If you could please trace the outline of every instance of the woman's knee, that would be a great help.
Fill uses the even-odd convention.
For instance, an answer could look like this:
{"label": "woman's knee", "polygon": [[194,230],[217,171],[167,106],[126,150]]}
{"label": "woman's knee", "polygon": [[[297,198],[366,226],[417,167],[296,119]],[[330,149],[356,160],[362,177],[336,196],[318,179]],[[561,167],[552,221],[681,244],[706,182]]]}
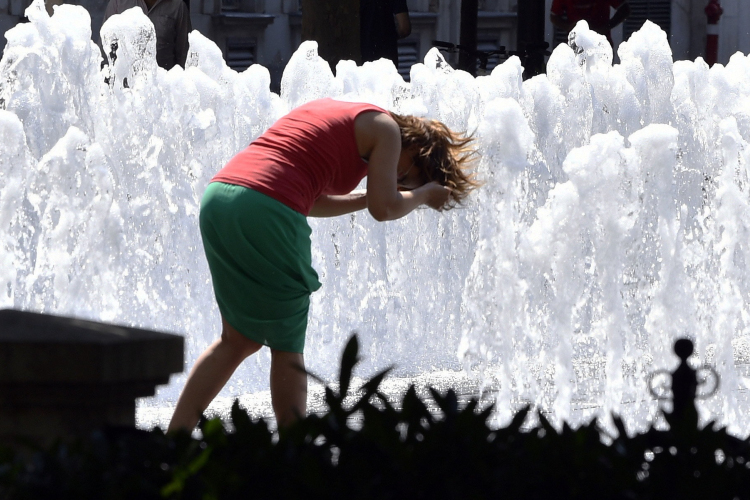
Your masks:
{"label": "woman's knee", "polygon": [[263,345],[246,337],[239,332],[222,318],[222,322],[223,326],[221,336],[222,343],[229,346],[240,355],[244,357],[250,356],[259,350]]}
{"label": "woman's knee", "polygon": [[271,349],[272,357],[272,364],[276,369],[289,370],[302,374],[305,373],[304,357],[302,353],[297,353],[277,350],[275,349]]}
{"label": "woman's knee", "polygon": [[300,363],[304,364],[304,357],[302,353],[291,352],[287,351],[283,351],[271,348],[272,359],[278,359],[279,361],[295,363]]}

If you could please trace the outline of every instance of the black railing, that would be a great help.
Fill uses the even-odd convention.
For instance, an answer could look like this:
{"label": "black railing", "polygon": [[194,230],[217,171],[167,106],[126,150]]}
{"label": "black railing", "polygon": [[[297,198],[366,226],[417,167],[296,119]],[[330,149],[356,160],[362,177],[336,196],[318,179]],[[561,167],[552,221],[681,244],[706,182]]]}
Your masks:
{"label": "black railing", "polygon": [[462,53],[469,56],[472,63],[465,67],[458,68],[470,73],[475,76],[487,74],[487,67],[490,57],[496,55],[503,56],[507,55],[505,47],[501,45],[498,49],[489,51],[477,50],[466,47],[459,44],[454,44],[449,42],[434,40],[431,44],[440,50],[450,53]]}
{"label": "black railing", "polygon": [[440,50],[450,53],[456,53],[468,55],[468,60],[473,61],[466,66],[460,64],[458,68],[468,72],[475,76],[482,76],[488,73],[488,62],[492,56],[499,56],[504,59],[514,55],[519,57],[524,68],[523,78],[527,79],[545,72],[546,68],[546,57],[550,55],[548,42],[528,43],[516,50],[508,51],[502,46],[490,51],[476,50],[462,45],[438,40],[434,40],[431,44]]}

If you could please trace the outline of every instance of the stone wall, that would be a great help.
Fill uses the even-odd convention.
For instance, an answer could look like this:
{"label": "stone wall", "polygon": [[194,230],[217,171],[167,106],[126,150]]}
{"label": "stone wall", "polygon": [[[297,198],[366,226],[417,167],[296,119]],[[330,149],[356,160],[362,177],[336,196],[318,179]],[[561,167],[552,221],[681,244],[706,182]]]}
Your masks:
{"label": "stone wall", "polygon": [[135,427],[135,398],[152,396],[157,385],[168,384],[170,375],[183,371],[184,340],[182,336],[116,325],[24,311],[0,309],[0,445],[18,445],[27,439],[46,446],[58,438],[83,435],[103,426]]}

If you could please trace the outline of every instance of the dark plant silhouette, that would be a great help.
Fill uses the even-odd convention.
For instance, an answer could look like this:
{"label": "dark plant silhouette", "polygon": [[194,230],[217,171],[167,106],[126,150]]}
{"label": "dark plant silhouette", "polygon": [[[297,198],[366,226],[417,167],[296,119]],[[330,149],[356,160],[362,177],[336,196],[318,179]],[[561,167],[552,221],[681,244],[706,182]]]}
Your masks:
{"label": "dark plant silhouette", "polygon": [[398,405],[391,404],[379,388],[390,369],[378,373],[356,391],[351,390],[352,373],[359,360],[359,344],[354,335],[344,348],[337,390],[327,385],[324,393],[329,410],[321,415],[311,415],[275,435],[264,420],[252,420],[235,400],[227,427],[220,419],[203,419],[199,425],[203,437],[194,440],[188,433],[165,435],[159,430],[107,429],[75,442],[62,442],[47,450],[17,454],[7,449],[0,454],[0,499],[52,498],[295,499],[325,498],[368,499],[482,499],[486,498],[577,499],[750,498],[750,445],[711,424],[699,429],[694,401],[699,387],[696,371],[687,364],[693,345],[680,340],[675,350],[683,361],[672,377],[673,411],[664,415],[671,428],[629,436],[621,419],[613,415],[617,436],[605,436],[594,421],[574,429],[564,423],[560,432],[540,413],[538,427],[524,428],[531,409],[527,407],[518,412],[507,427],[493,430],[487,423],[493,408],[480,409],[476,398],[462,405],[453,389],[443,393],[430,389],[434,404],[431,411],[411,385]]}

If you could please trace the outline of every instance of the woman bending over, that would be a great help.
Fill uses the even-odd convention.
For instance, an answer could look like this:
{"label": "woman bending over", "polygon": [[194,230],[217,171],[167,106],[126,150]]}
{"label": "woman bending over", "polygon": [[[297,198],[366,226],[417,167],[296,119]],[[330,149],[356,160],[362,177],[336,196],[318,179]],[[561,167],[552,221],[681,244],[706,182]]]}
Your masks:
{"label": "woman bending over", "polygon": [[[234,158],[212,179],[203,196],[200,214],[200,229],[222,321],[222,334],[196,361],[179,398],[168,430],[193,429],[204,411],[242,361],[265,345],[271,349],[270,390],[279,428],[306,414],[307,386],[303,354],[311,293],[321,286],[311,262],[311,231],[306,216],[331,217],[366,209],[377,221],[397,220],[423,204],[440,211],[459,204],[478,184],[468,169],[476,152],[471,148],[471,138],[455,133],[437,121],[393,114],[373,105],[322,99],[298,107],[282,118]],[[352,191],[367,176],[366,192]]]}

